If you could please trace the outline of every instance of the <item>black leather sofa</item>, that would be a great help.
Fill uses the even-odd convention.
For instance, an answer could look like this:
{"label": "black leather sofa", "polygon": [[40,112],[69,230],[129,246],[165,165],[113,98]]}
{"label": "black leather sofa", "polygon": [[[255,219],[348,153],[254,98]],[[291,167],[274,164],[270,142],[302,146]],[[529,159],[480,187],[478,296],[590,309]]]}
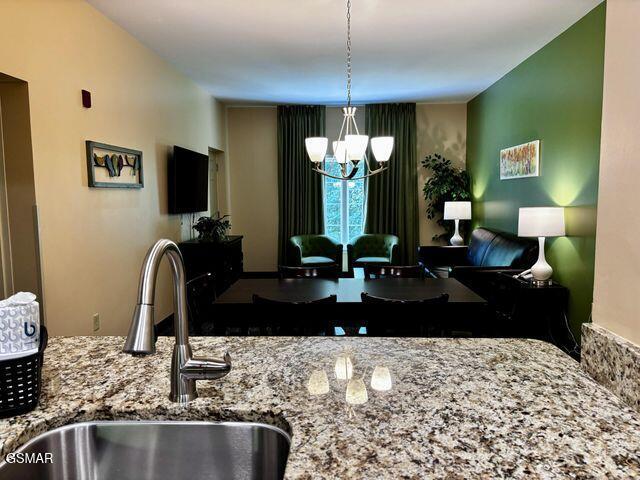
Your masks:
{"label": "black leather sofa", "polygon": [[538,244],[535,240],[518,237],[512,234],[484,228],[478,228],[472,232],[468,247],[430,246],[419,246],[418,255],[419,263],[424,267],[427,274],[433,277],[446,277],[455,278],[486,298],[486,274],[505,270],[517,273],[529,268],[535,263],[538,255]]}

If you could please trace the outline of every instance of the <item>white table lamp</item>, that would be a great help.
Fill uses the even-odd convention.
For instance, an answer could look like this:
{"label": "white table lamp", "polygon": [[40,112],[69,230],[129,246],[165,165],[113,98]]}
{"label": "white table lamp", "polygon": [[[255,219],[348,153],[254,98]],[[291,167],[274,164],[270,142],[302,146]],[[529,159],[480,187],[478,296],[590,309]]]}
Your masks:
{"label": "white table lamp", "polygon": [[459,232],[459,220],[471,220],[471,201],[446,201],[444,207],[444,213],[443,220],[455,220],[455,232],[450,241],[450,245],[457,246],[463,245],[463,239]]}
{"label": "white table lamp", "polygon": [[532,208],[519,208],[518,232],[518,236],[523,237],[537,237],[539,242],[539,254],[538,259],[531,269],[531,273],[535,282],[539,284],[548,284],[552,275],[553,271],[552,267],[548,264],[545,258],[545,238],[550,237],[565,236],[565,231],[564,208],[560,207],[532,207]]}

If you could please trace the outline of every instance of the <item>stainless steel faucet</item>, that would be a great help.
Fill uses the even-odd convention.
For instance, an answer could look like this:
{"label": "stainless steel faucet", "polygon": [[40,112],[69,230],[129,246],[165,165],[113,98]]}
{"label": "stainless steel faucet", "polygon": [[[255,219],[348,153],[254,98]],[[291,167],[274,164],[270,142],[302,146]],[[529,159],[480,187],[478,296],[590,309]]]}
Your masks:
{"label": "stainless steel faucet", "polygon": [[185,270],[182,256],[176,244],[172,240],[160,239],[150,248],[145,258],[140,275],[138,295],[138,300],[123,351],[135,355],[155,354],[154,311],[154,301],[157,272],[162,258],[166,253],[171,266],[174,289],[174,321],[175,339],[171,367],[171,385],[170,400],[174,402],[186,403],[197,398],[196,380],[204,380],[220,378],[228,374],[231,368],[231,361],[227,352],[222,359],[202,359],[193,357],[188,335],[188,321],[186,297]]}

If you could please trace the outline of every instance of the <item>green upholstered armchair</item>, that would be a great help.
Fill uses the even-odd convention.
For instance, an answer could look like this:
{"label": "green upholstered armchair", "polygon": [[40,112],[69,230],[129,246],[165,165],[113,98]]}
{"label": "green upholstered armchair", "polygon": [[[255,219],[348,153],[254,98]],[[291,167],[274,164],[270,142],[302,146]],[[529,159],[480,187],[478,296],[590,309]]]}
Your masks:
{"label": "green upholstered armchair", "polygon": [[324,266],[334,264],[338,264],[342,269],[342,257],[343,245],[324,235],[311,235],[299,235],[291,237],[289,241],[289,263],[293,266]]}
{"label": "green upholstered armchair", "polygon": [[354,267],[361,267],[365,265],[397,265],[399,259],[398,246],[399,240],[397,236],[389,234],[363,234],[352,239],[347,247],[348,255],[349,271],[352,271]]}

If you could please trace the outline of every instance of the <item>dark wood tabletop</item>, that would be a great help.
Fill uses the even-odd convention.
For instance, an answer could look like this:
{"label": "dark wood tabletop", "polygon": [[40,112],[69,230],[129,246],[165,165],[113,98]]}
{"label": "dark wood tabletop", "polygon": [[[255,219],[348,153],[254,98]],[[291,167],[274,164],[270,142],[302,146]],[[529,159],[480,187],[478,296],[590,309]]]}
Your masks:
{"label": "dark wood tabletop", "polygon": [[361,303],[361,293],[365,292],[375,296],[398,299],[417,300],[435,297],[445,293],[449,294],[449,303],[479,304],[486,303],[484,299],[455,279],[449,278],[430,278],[424,279],[402,278],[389,278],[368,280],[359,278],[344,278],[337,280],[311,279],[284,279],[240,279],[218,298],[216,303],[223,304],[247,304],[252,303],[252,295],[256,294],[271,299],[285,301],[309,301],[335,294],[338,302],[343,304],[354,303]]}

